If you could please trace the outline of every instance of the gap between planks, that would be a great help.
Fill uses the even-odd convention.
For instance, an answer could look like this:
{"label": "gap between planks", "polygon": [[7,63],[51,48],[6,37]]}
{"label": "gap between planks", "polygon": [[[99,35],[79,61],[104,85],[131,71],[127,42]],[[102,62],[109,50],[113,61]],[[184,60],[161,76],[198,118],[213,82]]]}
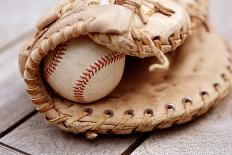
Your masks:
{"label": "gap between planks", "polygon": [[0,140],[3,143],[23,151],[32,154],[63,154],[67,153],[72,154],[108,154],[115,155],[122,154],[124,155],[129,154],[147,138],[144,134],[137,135],[101,135],[96,139],[92,141],[86,140],[83,134],[76,135],[71,133],[69,133],[62,131],[56,127],[46,124],[42,118],[41,119],[41,114],[38,113],[22,124],[14,130],[5,136]]}
{"label": "gap between planks", "polygon": [[141,137],[140,137],[126,149],[121,155],[127,155],[131,154],[135,149],[136,151],[136,147],[137,149],[145,140],[149,138],[152,134],[151,132],[147,133],[142,133]]}
{"label": "gap between planks", "polygon": [[[0,123],[0,139],[12,131],[16,128],[21,124],[37,113],[34,109],[34,107],[28,103],[27,104],[28,100],[22,84],[22,80],[18,72],[17,57],[19,52],[18,48],[19,49],[27,36],[31,32],[29,32],[22,35],[6,46],[0,53],[1,58],[0,61],[0,67],[1,65],[0,71],[4,73],[0,78],[0,87],[5,88],[0,90],[0,98],[2,98],[0,101],[0,117],[5,119]],[[4,143],[1,143],[0,148],[0,154],[28,154]]]}
{"label": "gap between planks", "polygon": [[38,112],[35,110],[33,111],[21,119],[11,126],[2,132],[0,134],[0,140],[2,138],[9,133],[19,126],[19,125],[23,123],[36,114]]}
{"label": "gap between planks", "polygon": [[18,154],[23,155],[29,155],[29,154],[23,151],[22,151],[10,146],[0,142],[0,151],[1,155],[12,155],[10,154],[15,155],[17,154],[18,155]]}
{"label": "gap between planks", "polygon": [[16,42],[13,46],[6,50],[1,53],[0,54],[1,57],[0,62],[0,72],[5,73],[0,75],[0,87],[5,89],[0,89],[0,117],[5,119],[0,124],[0,132],[1,136],[3,136],[2,132],[7,133],[7,130],[11,130],[8,128],[17,127],[18,122],[20,123],[22,118],[23,118],[29,114],[34,111],[35,107],[28,103],[30,102],[26,94],[23,81],[21,77],[20,76],[17,63],[18,59],[19,48],[20,48],[23,41],[18,41],[20,42]]}

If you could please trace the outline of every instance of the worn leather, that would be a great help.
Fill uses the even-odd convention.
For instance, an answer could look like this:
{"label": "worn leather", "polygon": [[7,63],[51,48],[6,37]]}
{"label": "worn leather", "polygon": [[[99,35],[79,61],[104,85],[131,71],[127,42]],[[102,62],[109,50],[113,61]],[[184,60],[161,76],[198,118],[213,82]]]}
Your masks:
{"label": "worn leather", "polygon": [[[150,131],[156,128],[167,128],[174,124],[179,124],[187,122],[209,110],[209,108],[218,104],[227,96],[230,91],[232,76],[230,68],[231,64],[230,60],[231,54],[222,38],[213,30],[209,33],[202,29],[190,39],[179,50],[175,58],[172,67],[169,71],[164,73],[153,72],[149,72],[145,69],[149,63],[150,59],[142,60],[131,58],[127,61],[126,71],[122,82],[114,92],[106,98],[99,101],[92,105],[80,105],[63,100],[58,97],[54,100],[55,106],[59,115],[59,119],[51,114],[47,113],[47,121],[58,126],[66,131],[79,132],[84,132],[90,130],[99,133],[107,133],[128,134],[137,131],[141,132]],[[90,108],[92,113],[83,117],[82,112]],[[105,116],[105,113],[112,111],[112,117]],[[66,116],[65,120],[62,120],[62,116]]]}
{"label": "worn leather", "polygon": [[[116,4],[100,5],[92,4],[91,1],[74,1],[71,3],[64,6],[62,5],[58,8],[59,16],[56,10],[53,14],[53,16],[49,15],[41,20],[38,24],[38,35],[35,44],[31,50],[39,48],[43,41],[46,49],[51,48],[59,43],[63,43],[70,39],[83,35],[87,35],[96,42],[106,47],[111,50],[120,52],[129,55],[143,58],[145,57],[156,56],[159,60],[160,64],[157,64],[150,67],[150,70],[161,69],[168,69],[169,63],[163,52],[174,50],[184,42],[190,32],[190,18],[186,10],[178,4],[169,0],[138,0],[140,1],[135,1],[131,4],[124,3],[122,4]],[[67,11],[61,11],[68,6],[72,7],[69,9],[64,9]],[[50,40],[50,42],[44,42]]]}
{"label": "worn leather", "polygon": [[[24,50],[21,50],[19,61],[23,60],[22,63],[19,63],[23,71],[24,65],[28,57],[29,51],[32,51],[31,47],[34,47],[38,40],[40,41],[47,37],[55,32],[59,32],[63,28],[65,27],[65,24],[69,25],[74,24],[76,20],[71,21],[74,18],[69,17],[66,23],[58,21],[66,16],[70,16],[67,14],[73,14],[70,12],[75,12],[74,10],[82,9],[92,4],[93,5],[96,0],[89,1],[73,0],[63,0],[49,12],[41,18],[37,25],[38,30],[34,37],[35,39],[31,39],[29,45],[25,46]],[[208,0],[197,0],[199,1],[191,0],[172,0],[178,3],[185,8],[191,18],[191,23],[192,31],[196,30],[196,29],[202,25],[205,25],[206,29],[208,29],[207,19],[208,17]],[[164,37],[157,37],[158,41],[156,39],[156,45],[165,52],[166,51],[175,49],[179,44],[183,43],[186,38],[189,32],[186,28],[182,36],[182,40],[178,39],[174,39],[173,36],[168,38],[175,41],[169,42],[175,46],[165,44],[161,45],[159,39],[165,40],[166,43],[168,35]],[[109,38],[106,36],[100,34],[94,35],[89,34],[89,36],[99,43],[103,43],[103,45],[108,47],[111,45],[107,41]],[[150,53],[127,51],[127,54],[142,57],[146,57],[154,55],[154,53]],[[66,41],[65,39],[61,39],[57,33],[52,36],[58,43],[58,45],[61,40]],[[119,29],[125,30],[125,24],[129,24],[129,22],[124,22]],[[124,21],[127,16],[129,15],[125,15],[129,10],[125,8],[124,9],[125,12],[122,21]],[[117,8],[122,9],[122,7],[117,6],[114,11],[118,12]],[[106,12],[107,15],[110,11],[112,14],[116,13],[111,10]],[[147,48],[149,46],[146,46],[147,50],[151,51],[151,48]],[[70,31],[70,28],[67,28],[65,32]],[[50,33],[46,31],[50,29]],[[107,18],[108,21],[112,18]],[[179,35],[174,35],[178,38]],[[116,39],[112,44],[118,40]],[[179,31],[176,33],[179,34]],[[101,11],[97,13],[101,13]],[[162,32],[166,32],[165,30]],[[120,52],[124,52],[123,50]],[[169,33],[170,36],[170,30]]]}
{"label": "worn leather", "polygon": [[124,79],[113,93],[106,98],[99,101],[92,105],[81,105],[69,102],[55,95],[50,95],[53,100],[51,107],[45,104],[38,104],[37,109],[44,113],[46,119],[49,123],[57,126],[64,130],[71,132],[80,133],[88,131],[92,131],[98,133],[105,133],[128,134],[134,132],[141,132],[150,131],[157,128],[164,128],[169,127],[174,124],[179,124],[187,122],[209,110],[209,108],[218,104],[227,96],[230,91],[232,77],[231,68],[231,53],[222,38],[213,30],[209,33],[202,28],[189,39],[178,51],[173,62],[172,67],[169,71],[161,73],[157,72],[147,72],[147,66],[154,61],[151,57],[143,60],[135,58],[129,57],[127,63]]}
{"label": "worn leather", "polygon": [[209,29],[208,22],[208,16],[209,0],[173,0],[183,6],[188,12],[191,18],[192,24],[192,28],[193,30],[197,29],[200,25],[204,25],[204,26],[207,30]]}
{"label": "worn leather", "polygon": [[[212,28],[206,29],[203,23],[199,24],[192,36],[177,50],[173,57],[173,52],[169,53],[171,68],[168,70],[149,72],[148,67],[158,60],[153,57],[142,59],[134,57],[128,56],[125,73],[122,81],[113,93],[107,97],[91,105],[80,105],[66,100],[55,94],[43,80],[43,78],[40,74],[40,69],[42,60],[52,48],[66,40],[64,36],[62,41],[59,37],[54,37],[53,43],[49,38],[49,34],[53,32],[53,28],[57,30],[64,25],[59,23],[50,26],[49,30],[40,31],[20,55],[19,62],[21,70],[26,86],[27,91],[32,101],[36,106],[38,111],[43,113],[48,123],[55,125],[66,131],[77,133],[86,133],[87,137],[91,139],[96,137],[98,133],[130,134],[136,132],[144,132],[162,128],[166,128],[173,125],[187,122],[207,112],[209,108],[217,105],[229,94],[232,80],[232,63],[230,49],[223,40]],[[73,37],[78,37],[79,34],[72,33]],[[62,22],[72,22],[68,18]],[[118,8],[127,9],[121,6],[115,6]],[[65,34],[69,34],[68,28],[67,30]],[[81,29],[80,32],[87,32]],[[90,7],[97,7],[91,5]]]}

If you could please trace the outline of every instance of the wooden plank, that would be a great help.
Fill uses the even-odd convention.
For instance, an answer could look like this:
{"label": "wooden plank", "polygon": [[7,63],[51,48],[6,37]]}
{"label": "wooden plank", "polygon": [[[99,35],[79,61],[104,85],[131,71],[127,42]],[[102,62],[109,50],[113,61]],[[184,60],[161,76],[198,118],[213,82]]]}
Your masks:
{"label": "wooden plank", "polygon": [[13,40],[17,38],[21,35],[27,32],[32,29],[35,25],[37,21],[41,16],[42,13],[43,15],[46,11],[44,10],[47,10],[56,3],[57,3],[57,0],[27,0],[22,0],[18,1],[14,0],[7,0],[5,1],[1,1],[0,10],[0,27],[1,31],[0,40],[0,49]]}
{"label": "wooden plank", "polygon": [[0,87],[4,89],[0,89],[0,117],[5,120],[0,122],[0,135],[10,127],[27,115],[32,112],[34,108],[29,102],[30,102],[25,92],[24,88],[24,84],[22,80],[19,75],[17,63],[17,57],[20,49],[25,38],[19,36],[25,33],[29,30],[32,30],[36,22],[45,11],[57,2],[56,0],[48,0],[50,1],[43,0],[39,1],[35,0],[23,0],[19,1],[11,0],[1,2],[0,9],[0,28],[2,32],[0,36],[0,67],[1,65],[0,72],[1,72],[0,79]]}
{"label": "wooden plank", "polygon": [[1,73],[0,80],[0,87],[5,89],[0,89],[0,117],[4,119],[0,124],[0,134],[18,121],[32,111],[33,111],[34,107],[28,103],[29,101],[24,89],[24,85],[22,80],[19,75],[17,63],[17,56],[20,49],[23,41],[18,42],[14,47],[13,44],[17,42],[12,42],[12,47],[8,46],[7,50],[4,50],[4,46],[16,38],[24,33],[33,28],[36,23],[36,20],[38,20],[43,12],[56,2],[56,0],[52,0],[48,1],[44,0],[39,1],[35,0],[23,0],[19,1],[11,0],[1,2],[0,9],[0,28],[2,32],[0,36],[0,51],[1,49],[0,58],[1,56],[0,63],[1,68],[0,69]]}
{"label": "wooden plank", "polygon": [[19,44],[14,45],[14,46],[3,53],[0,53],[0,67],[1,65],[0,72],[1,72],[0,79],[0,99],[1,97],[0,104],[0,117],[3,121],[0,122],[0,133],[6,130],[11,126],[13,125],[22,118],[29,114],[29,113],[33,111],[34,107],[30,102],[25,92],[23,80],[20,76],[18,69],[17,57],[19,50],[22,46],[22,42],[17,43]]}
{"label": "wooden plank", "polygon": [[5,146],[5,145],[0,143],[0,154],[3,155],[21,155],[23,154],[15,150]]}
{"label": "wooden plank", "polygon": [[232,104],[232,100],[231,102],[224,103],[208,114],[188,124],[183,125],[178,127],[168,129],[156,132],[150,137],[139,147],[131,155],[154,154],[198,154],[231,154],[232,150],[232,118],[231,116],[232,112],[231,108]]}
{"label": "wooden plank", "polygon": [[82,136],[64,132],[57,128],[46,124],[38,113],[37,115],[33,117],[10,133],[1,139],[0,141],[4,143],[26,152],[30,154],[108,154],[112,155],[121,153],[125,150],[135,141],[138,136],[133,135],[127,136],[114,136],[110,135],[102,136],[98,137],[95,141],[88,141]]}
{"label": "wooden plank", "polygon": [[232,43],[232,30],[231,32],[232,25],[231,16],[232,12],[231,8],[232,4],[232,1],[228,0],[212,0],[211,3],[211,7],[210,11],[211,15],[210,17],[211,21],[212,22],[214,27],[224,36]]}

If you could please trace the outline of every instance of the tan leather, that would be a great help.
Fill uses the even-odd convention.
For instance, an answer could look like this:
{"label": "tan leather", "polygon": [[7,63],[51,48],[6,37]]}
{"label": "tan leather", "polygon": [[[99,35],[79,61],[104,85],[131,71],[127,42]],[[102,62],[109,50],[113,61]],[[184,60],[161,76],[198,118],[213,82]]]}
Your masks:
{"label": "tan leather", "polygon": [[79,133],[90,131],[98,133],[105,133],[128,134],[136,131],[141,132],[150,131],[156,128],[165,128],[175,124],[185,123],[206,112],[211,107],[220,103],[225,96],[229,93],[232,81],[231,58],[231,53],[223,40],[215,31],[207,32],[202,28],[187,41],[178,51],[171,69],[165,73],[153,72],[148,72],[146,68],[153,59],[149,58],[143,60],[132,57],[128,58],[124,79],[115,91],[106,98],[92,105],[80,105],[66,101],[55,95],[51,95],[53,101],[51,105],[45,102],[43,104],[35,102],[37,109],[44,113],[46,119],[50,124],[54,124],[62,129],[70,132]]}
{"label": "tan leather", "polygon": [[131,4],[126,0],[121,4],[116,4],[100,5],[92,4],[91,1],[82,1],[82,3],[75,1],[66,5],[70,5],[70,9],[64,9],[67,11],[61,11],[68,6],[61,5],[59,9],[45,17],[38,23],[38,30],[37,34],[41,35],[36,42],[32,49],[33,50],[40,49],[41,44],[43,44],[45,49],[52,48],[60,43],[64,43],[70,39],[83,35],[87,35],[96,42],[104,46],[113,51],[117,51],[129,55],[143,58],[145,57],[156,56],[161,64],[156,64],[150,67],[150,70],[161,69],[168,69],[169,63],[163,52],[174,50],[184,42],[190,32],[190,18],[185,9],[175,2],[168,0],[143,0],[135,1]]}
{"label": "tan leather", "polygon": [[[203,23],[199,23],[195,32],[175,53],[177,54],[169,57],[172,61],[171,68],[167,71],[161,71],[149,72],[147,68],[157,60],[153,57],[142,59],[134,57],[128,57],[126,61],[127,63],[124,78],[115,91],[105,98],[91,105],[80,105],[63,99],[52,91],[43,80],[43,78],[40,74],[40,68],[42,60],[52,48],[66,41],[67,36],[77,37],[81,34],[87,34],[85,29],[81,29],[83,26],[81,20],[77,31],[69,31],[70,27],[62,31],[63,37],[56,37],[58,32],[54,33],[65,25],[63,22],[74,22],[66,16],[62,22],[51,25],[48,29],[40,30],[34,38],[20,55],[19,62],[28,93],[32,101],[36,106],[37,110],[43,113],[48,123],[55,125],[66,131],[77,133],[81,133],[86,132],[87,138],[95,138],[98,133],[130,134],[136,132],[144,132],[162,128],[166,128],[176,124],[185,123],[206,112],[212,107],[218,104],[229,94],[232,80],[232,61],[230,49],[219,35],[212,29],[207,33]],[[121,6],[112,6],[110,8],[116,7],[130,12],[130,10]],[[53,40],[49,39],[52,35]],[[90,7],[97,7],[90,5]]]}
{"label": "tan leather", "polygon": [[[179,124],[187,122],[204,113],[211,107],[216,105],[221,102],[224,97],[229,93],[232,81],[231,64],[231,54],[224,42],[218,34],[213,31],[208,34],[205,30],[201,30],[190,39],[187,42],[178,52],[171,69],[165,73],[149,72],[145,69],[149,63],[149,57],[146,61],[133,58],[129,58],[124,78],[122,82],[114,92],[106,98],[92,105],[78,105],[55,97],[54,105],[59,117],[53,116],[53,114],[45,113],[48,122],[54,124],[67,131],[76,132],[84,132],[89,130],[98,133],[105,133],[128,134],[134,131],[143,132],[152,130],[156,128],[167,128],[174,124]],[[85,111],[92,111],[90,115],[83,113]],[[112,113],[112,118],[103,113]]]}
{"label": "tan leather", "polygon": [[[45,14],[40,20],[37,25],[37,27],[39,30],[43,30],[45,28],[49,25],[57,20],[67,12],[77,8],[82,8],[86,6],[86,5],[95,4],[99,2],[101,0],[85,0],[84,4],[83,1],[79,0],[62,0],[62,1],[48,13]],[[192,20],[194,20],[192,27],[197,27],[197,25],[201,24],[207,21],[208,15],[208,0],[171,0],[178,3],[184,7],[188,12],[190,15]],[[110,0],[112,4],[113,2],[114,4],[115,0]]]}
{"label": "tan leather", "polygon": [[204,26],[208,31],[209,29],[208,22],[208,14],[209,0],[173,0],[183,6],[188,12],[191,18],[192,24],[192,29],[194,30],[201,25],[205,25]]}
{"label": "tan leather", "polygon": [[[23,50],[20,52],[23,53],[19,55],[21,61],[21,56],[24,63],[19,63],[23,71],[25,64],[25,59],[28,57],[29,51],[33,50],[29,47],[34,47],[34,45],[39,39],[42,40],[42,36],[45,34],[44,38],[49,37],[49,34],[60,31],[60,28],[64,28],[66,26],[62,23],[59,23],[60,18],[65,18],[62,16],[70,16],[68,14],[73,14],[70,12],[75,12],[74,10],[82,9],[86,7],[91,4],[97,4],[92,2],[96,0],[89,1],[73,0],[63,0],[40,20],[37,25],[38,30],[34,40],[31,40],[31,44],[27,46],[28,52],[26,52]],[[185,8],[189,14],[191,18],[192,22],[191,21],[193,31],[203,24],[208,28],[207,24],[208,10],[208,0],[200,0],[196,1],[192,0],[172,0],[177,2]],[[182,34],[182,40],[177,39],[177,40],[172,37],[169,37],[172,41],[169,43],[175,46],[165,45],[160,44],[160,39],[167,41],[167,34],[165,39],[157,37],[155,41],[157,47],[165,52],[169,50],[174,49],[179,45],[177,44],[183,43],[189,30],[185,30]],[[100,43],[103,41],[107,46],[111,46],[106,41],[108,40],[108,36],[100,35],[102,34],[93,35],[89,34],[90,37],[95,38],[95,42],[96,41]],[[137,52],[129,52],[128,55],[139,55],[141,57],[151,56],[151,53]],[[58,42],[57,44],[61,41],[65,41],[65,39],[62,39],[63,33],[59,35],[54,33],[54,39]],[[73,22],[71,16],[65,24],[70,25],[76,21],[75,19]],[[125,30],[125,24],[129,24],[129,22],[123,22],[124,24],[121,30]],[[64,31],[70,32],[71,28],[69,27]],[[129,17],[126,15],[121,19],[125,20],[125,17]],[[51,33],[45,33],[50,29]],[[129,9],[124,8],[128,13]],[[112,18],[107,18],[108,21]],[[114,39],[115,40],[112,44],[118,40]],[[52,24],[52,28],[48,28],[51,26]],[[112,34],[111,37],[115,37]],[[179,36],[174,33],[177,37]],[[167,66],[169,64],[166,64],[166,68]],[[111,9],[110,13],[111,12],[113,14]],[[179,34],[179,31],[176,32]],[[28,53],[26,56],[25,53]],[[117,8],[115,11],[117,12]],[[105,14],[108,14],[109,10],[108,12]]]}

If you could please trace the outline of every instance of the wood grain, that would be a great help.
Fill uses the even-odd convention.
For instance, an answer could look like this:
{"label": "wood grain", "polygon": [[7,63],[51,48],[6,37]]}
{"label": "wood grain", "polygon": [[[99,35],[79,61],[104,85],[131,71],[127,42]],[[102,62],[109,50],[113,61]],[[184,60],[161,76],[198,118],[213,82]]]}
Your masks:
{"label": "wood grain", "polygon": [[214,27],[228,40],[232,43],[232,22],[231,18],[232,10],[232,1],[230,0],[211,0],[210,13],[210,19]]}
{"label": "wood grain", "polygon": [[22,46],[22,42],[20,42],[14,45],[14,46],[3,53],[0,53],[0,67],[1,65],[0,72],[2,73],[0,77],[0,88],[0,116],[4,121],[0,121],[0,133],[6,130],[11,126],[13,125],[22,118],[29,114],[29,113],[33,111],[34,107],[30,102],[28,97],[26,93],[25,92],[25,87],[23,81],[23,80],[20,76],[18,69],[18,63],[17,57],[19,50]]}
{"label": "wood grain", "polygon": [[108,135],[100,137],[96,140],[92,141],[85,140],[83,136],[66,133],[55,127],[45,124],[39,113],[33,117],[13,131],[1,139],[0,141],[4,143],[26,152],[32,154],[58,154],[56,155],[63,154],[81,154],[85,155],[90,154],[88,155],[95,154],[107,154],[114,155],[122,153],[125,150],[135,141],[138,136],[133,135],[127,136],[116,136]]}
{"label": "wood grain", "polygon": [[232,98],[230,98],[230,102],[227,101],[206,115],[201,117],[194,121],[184,125],[156,132],[150,137],[131,154],[134,155],[157,155],[168,154],[177,155],[184,154],[188,155],[195,154],[205,154],[209,155],[224,154],[231,154],[232,150],[232,116],[231,118],[232,111],[231,107],[232,105],[232,101],[231,103]]}
{"label": "wood grain", "polygon": [[2,2],[1,0],[0,11],[0,28],[1,32],[0,39],[0,50],[1,52],[1,48],[5,46],[11,42],[16,39],[17,40],[19,36],[26,33],[34,28],[37,21],[41,16],[43,14],[47,12],[44,10],[47,10],[56,3],[57,3],[57,0],[19,0],[21,1],[15,0],[3,0]]}
{"label": "wood grain", "polygon": [[22,42],[19,43],[14,45],[14,46],[3,53],[0,54],[0,62],[1,70],[0,68],[1,73],[0,80],[0,99],[1,97],[0,104],[0,116],[4,121],[0,121],[0,133],[4,131],[31,112],[33,111],[34,107],[30,102],[27,95],[26,96],[24,84],[22,79],[20,76],[18,69],[18,55],[17,57],[20,47],[21,49],[22,43]]}
{"label": "wood grain", "polygon": [[19,74],[18,67],[18,63],[17,57],[22,44],[26,39],[20,36],[25,33],[29,30],[32,30],[37,21],[44,12],[46,10],[52,6],[58,0],[48,0],[50,1],[42,0],[39,1],[35,0],[22,0],[18,1],[12,0],[8,0],[6,1],[2,1],[0,7],[0,27],[1,31],[0,40],[0,73],[1,71],[0,80],[0,117],[5,120],[0,122],[0,134],[8,129],[17,122],[28,114],[33,111],[34,107],[28,102],[30,102],[25,92],[23,80],[21,78]]}
{"label": "wood grain", "polygon": [[23,154],[17,151],[12,149],[0,144],[0,154],[3,155],[23,155]]}

